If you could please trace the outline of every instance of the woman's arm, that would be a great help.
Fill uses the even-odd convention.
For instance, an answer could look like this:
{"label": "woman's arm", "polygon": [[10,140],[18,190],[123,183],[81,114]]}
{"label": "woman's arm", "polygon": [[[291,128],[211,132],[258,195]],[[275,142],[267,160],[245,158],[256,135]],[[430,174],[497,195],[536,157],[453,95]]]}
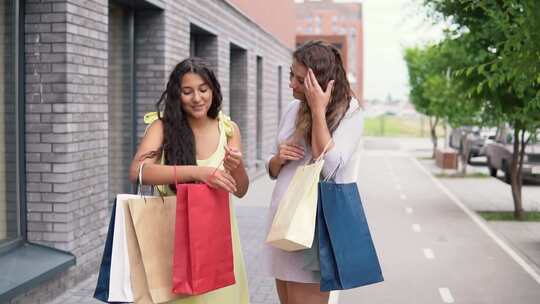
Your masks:
{"label": "woman's arm", "polygon": [[267,168],[268,166],[268,172],[271,179],[275,179],[277,178],[282,167],[285,163],[285,161],[279,158],[279,154],[275,154],[269,159],[268,163]]}
{"label": "woman's arm", "polygon": [[318,111],[311,111],[312,121],[312,130],[311,143],[313,158],[315,159],[319,157],[323,152],[326,146],[327,151],[331,150],[334,146],[335,143],[331,143],[332,137],[328,128],[326,120],[325,114]]}
{"label": "woman's arm", "polygon": [[232,136],[228,142],[226,149],[224,164],[225,169],[229,170],[230,174],[234,179],[236,183],[236,191],[233,193],[239,198],[243,197],[247,192],[249,185],[249,179],[247,175],[243,161],[242,156],[241,136],[240,131],[236,123],[232,122],[233,127],[234,131]]}
{"label": "woman's arm", "polygon": [[[330,81],[325,91],[320,86],[312,70],[308,69],[307,75],[305,79],[306,97],[310,109],[312,121],[312,132],[311,141],[312,157],[317,158],[322,154],[325,148],[330,142],[332,138],[326,122],[326,109],[330,101],[334,82],[333,80]],[[328,150],[332,148],[334,144],[330,144],[327,149]]]}
{"label": "woman's arm", "polygon": [[271,178],[277,178],[282,167],[289,161],[299,160],[304,157],[304,150],[302,146],[297,144],[289,143],[284,143],[279,145],[279,149],[278,153],[273,156],[269,161],[268,165],[269,173]]}
{"label": "woman's arm", "polygon": [[[145,163],[142,180],[144,184],[155,185],[161,185],[172,184],[175,182],[173,166],[159,165],[162,154],[161,150],[163,142],[163,121],[157,120],[149,127],[142,140],[135,155],[132,160],[130,168],[129,180],[133,183],[137,182],[140,165]],[[186,182],[196,180],[196,170],[195,166],[177,166],[178,182]]]}
{"label": "woman's arm", "polygon": [[163,125],[161,121],[157,120],[151,125],[143,138],[135,155],[131,163],[129,178],[130,182],[135,183],[137,182],[140,164],[144,163],[144,167],[142,179],[144,184],[153,185],[164,185],[177,183],[198,182],[203,182],[207,183],[211,186],[218,187],[230,192],[236,191],[235,180],[227,173],[221,170],[217,170],[214,175],[214,168],[209,167],[189,166],[176,166],[176,178],[174,172],[174,166],[159,164],[162,155],[161,150],[163,142]]}
{"label": "woman's arm", "polygon": [[292,142],[288,142],[280,143],[278,139],[280,133],[284,132],[286,133],[290,132],[292,134],[294,131],[294,122],[299,106],[299,101],[292,101],[287,107],[283,116],[281,117],[274,145],[272,147],[270,155],[266,159],[265,165],[270,178],[275,179],[277,178],[282,168],[287,162],[302,159],[304,156],[304,147],[298,143]]}
{"label": "woman's arm", "polygon": [[342,120],[337,128],[332,135],[334,147],[327,152],[324,158],[325,162],[322,171],[323,176],[327,177],[335,173],[336,169],[339,169],[338,172],[345,168],[344,166],[349,164],[349,160],[356,151],[362,136],[363,130],[363,115],[362,110],[358,109],[358,105],[352,104],[357,102],[356,100],[352,100],[349,112],[347,114]]}

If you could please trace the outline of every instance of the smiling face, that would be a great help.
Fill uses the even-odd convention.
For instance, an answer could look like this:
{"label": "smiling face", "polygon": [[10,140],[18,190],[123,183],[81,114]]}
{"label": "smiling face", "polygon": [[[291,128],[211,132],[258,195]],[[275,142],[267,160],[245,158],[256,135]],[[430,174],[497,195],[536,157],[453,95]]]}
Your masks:
{"label": "smiling face", "polygon": [[308,70],[306,66],[294,60],[290,70],[290,82],[289,86],[293,91],[293,97],[301,101],[306,101],[305,92],[304,80],[307,75]]}
{"label": "smiling face", "polygon": [[191,117],[196,119],[206,117],[211,106],[213,97],[211,88],[205,80],[199,75],[195,73],[186,73],[181,80],[181,88],[180,97],[183,110]]}

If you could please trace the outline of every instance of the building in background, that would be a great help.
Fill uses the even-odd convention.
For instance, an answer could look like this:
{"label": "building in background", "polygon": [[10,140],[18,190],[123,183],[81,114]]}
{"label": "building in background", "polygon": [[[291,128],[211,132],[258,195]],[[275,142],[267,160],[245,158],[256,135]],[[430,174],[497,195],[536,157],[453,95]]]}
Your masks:
{"label": "building in background", "polygon": [[[130,193],[132,189],[128,181],[128,168],[137,144],[144,131],[143,114],[155,110],[155,104],[163,91],[170,72],[178,62],[189,56],[204,57],[211,63],[221,83],[224,100],[222,109],[237,122],[242,132],[245,161],[251,175],[260,172],[262,160],[272,147],[282,108],[291,95],[286,75],[294,46],[294,3],[290,0],[279,0],[259,2],[240,0],[136,0],[54,0],[0,0],[0,303],[43,303],[97,271],[102,253],[113,199],[117,193]],[[268,11],[280,16],[279,21],[269,17]]]}
{"label": "building in background", "polygon": [[306,41],[314,39],[320,39],[325,40],[335,45],[341,50],[347,70],[349,80],[359,101],[363,101],[363,72],[364,68],[363,57],[363,28],[362,7],[362,3],[348,3],[345,1],[334,2],[333,0],[311,0],[301,1],[295,0],[296,22],[296,44],[299,45]]}

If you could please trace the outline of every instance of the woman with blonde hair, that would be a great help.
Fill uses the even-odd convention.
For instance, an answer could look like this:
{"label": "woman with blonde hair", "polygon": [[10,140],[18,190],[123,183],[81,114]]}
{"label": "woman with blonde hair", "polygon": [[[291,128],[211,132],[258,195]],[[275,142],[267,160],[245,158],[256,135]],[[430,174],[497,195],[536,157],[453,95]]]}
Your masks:
{"label": "woman with blonde hair", "polygon": [[[294,50],[290,76],[290,84],[295,100],[290,103],[281,119],[275,149],[266,162],[268,173],[276,182],[272,195],[269,219],[271,223],[280,202],[297,168],[309,160],[318,158],[323,152],[328,143],[332,142],[324,156],[323,177],[335,176],[335,182],[352,182],[350,170],[355,170],[348,163],[360,140],[363,127],[363,118],[361,108],[351,89],[339,50],[330,44],[322,41],[309,41]],[[315,304],[328,302],[329,292],[320,292],[320,272],[310,270],[305,267],[305,255],[303,251],[286,251],[266,245],[265,248],[270,275],[276,279],[276,287],[281,304],[295,304],[306,303]]]}

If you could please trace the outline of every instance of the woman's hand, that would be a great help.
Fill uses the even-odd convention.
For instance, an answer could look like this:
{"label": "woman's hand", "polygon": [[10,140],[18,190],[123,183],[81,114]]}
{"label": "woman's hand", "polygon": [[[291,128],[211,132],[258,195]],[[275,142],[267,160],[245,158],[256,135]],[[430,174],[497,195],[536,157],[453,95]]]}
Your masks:
{"label": "woman's hand", "polygon": [[213,188],[218,188],[226,191],[231,193],[235,193],[237,191],[236,182],[234,178],[228,173],[222,170],[211,167],[200,167],[199,169],[198,180],[205,183]]}
{"label": "woman's hand", "polygon": [[277,155],[276,154],[279,164],[282,165],[289,161],[299,160],[303,158],[304,156],[304,150],[303,146],[297,144],[291,143],[283,143],[279,145],[279,151]]}
{"label": "woman's hand", "polygon": [[331,95],[334,84],[334,80],[330,80],[325,91],[323,91],[318,82],[316,78],[312,69],[308,69],[308,72],[304,82],[305,90],[305,94],[307,101],[309,107],[312,113],[321,114],[325,115],[327,107],[331,99]]}
{"label": "woman's hand", "polygon": [[242,155],[241,151],[240,151],[236,149],[225,146],[225,155],[224,159],[223,164],[224,167],[227,172],[232,172],[239,167],[242,163],[243,162]]}

